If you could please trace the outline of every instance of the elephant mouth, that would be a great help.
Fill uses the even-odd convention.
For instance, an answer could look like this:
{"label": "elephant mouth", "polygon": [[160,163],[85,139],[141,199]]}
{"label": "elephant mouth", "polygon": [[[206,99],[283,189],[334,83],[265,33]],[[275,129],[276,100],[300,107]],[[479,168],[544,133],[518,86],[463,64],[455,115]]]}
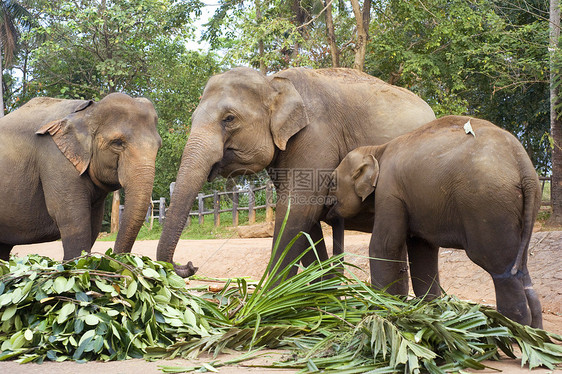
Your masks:
{"label": "elephant mouth", "polygon": [[221,170],[220,161],[213,165],[207,179],[208,182],[212,182],[220,173]]}
{"label": "elephant mouth", "polygon": [[225,165],[230,165],[228,164],[232,163],[233,153],[234,150],[231,148],[226,148],[223,150],[223,154],[221,160],[220,160],[214,164],[213,165],[207,179],[209,181],[207,182],[211,182],[219,175],[221,175]]}
{"label": "elephant mouth", "polygon": [[326,213],[326,218],[329,220],[331,220],[339,217],[339,215],[337,212],[337,203],[335,203],[331,205],[327,205],[325,206],[329,209],[327,215]]}

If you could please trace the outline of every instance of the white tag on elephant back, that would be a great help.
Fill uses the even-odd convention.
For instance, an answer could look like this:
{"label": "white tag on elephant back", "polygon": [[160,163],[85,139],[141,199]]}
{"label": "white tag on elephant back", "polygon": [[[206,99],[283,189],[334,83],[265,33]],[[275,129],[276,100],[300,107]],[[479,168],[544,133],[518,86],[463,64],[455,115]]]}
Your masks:
{"label": "white tag on elephant back", "polygon": [[472,134],[475,138],[475,134],[473,130],[469,119],[468,122],[464,125],[464,129],[467,135],[468,134]]}

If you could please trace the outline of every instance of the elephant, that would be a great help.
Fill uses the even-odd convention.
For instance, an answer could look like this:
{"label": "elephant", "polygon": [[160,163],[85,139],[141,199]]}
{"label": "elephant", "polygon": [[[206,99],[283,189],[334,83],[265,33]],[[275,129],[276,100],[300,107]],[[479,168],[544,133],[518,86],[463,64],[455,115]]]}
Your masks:
{"label": "elephant", "polygon": [[[308,232],[317,244],[318,258],[328,259],[320,224],[328,210],[323,207],[328,194],[327,178],[348,152],[361,145],[380,144],[416,128],[434,119],[434,112],[428,104],[410,91],[388,84],[381,80],[353,69],[322,69],[290,68],[267,77],[252,68],[239,67],[211,77],[205,87],[198,105],[192,116],[192,128],[182,156],[175,187],[157,250],[157,260],[172,262],[175,248],[187,220],[188,212],[205,181],[211,181],[219,174],[225,177],[253,173],[266,169],[276,189],[277,199],[274,237],[279,239],[279,248],[283,249],[301,231]],[[305,238],[299,238],[281,262],[280,270],[284,268],[309,246]],[[183,277],[191,276],[195,270],[192,265],[175,265],[176,272]],[[301,260],[306,267],[316,259],[315,254],[308,251]],[[290,202],[290,212],[284,231],[279,233]],[[275,262],[279,262],[282,249],[273,253]],[[289,272],[289,276],[295,275],[298,269],[295,265]],[[372,228],[359,219],[360,224],[368,231]],[[353,227],[354,221],[345,221],[346,227]]]}
{"label": "elephant", "polygon": [[20,108],[0,119],[0,199],[2,206],[0,217],[0,259],[7,260],[14,245],[52,241],[62,238],[65,261],[77,257],[85,250],[89,252],[101,229],[105,198],[109,192],[124,188],[126,200],[114,252],[130,252],[150,204],[155,171],[155,158],[162,141],[156,129],[157,116],[154,106],[148,99],[131,97],[121,93],[111,93],[99,101],[58,99],[45,97],[34,98]]}
{"label": "elephant", "polygon": [[390,294],[407,295],[408,287],[406,257],[409,261],[412,284],[416,296],[437,297],[441,292],[438,274],[438,247],[464,249],[469,258],[491,275],[495,289],[498,311],[516,322],[542,328],[542,309],[537,295],[533,289],[527,266],[527,253],[533,227],[541,202],[541,195],[538,176],[523,146],[513,135],[485,120],[462,116],[445,116],[382,145],[360,147],[350,152],[334,171],[331,192],[337,202],[330,209],[328,217],[352,218],[361,211],[361,205],[370,198],[374,220],[369,248],[371,283],[378,288],[385,288]]}

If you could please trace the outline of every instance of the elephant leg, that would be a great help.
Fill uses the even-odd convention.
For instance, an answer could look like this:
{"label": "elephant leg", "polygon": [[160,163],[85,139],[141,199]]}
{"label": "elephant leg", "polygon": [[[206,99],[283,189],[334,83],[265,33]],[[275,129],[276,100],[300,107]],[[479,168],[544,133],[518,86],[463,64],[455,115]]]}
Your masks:
{"label": "elephant leg", "polygon": [[104,208],[105,196],[99,199],[92,207],[91,216],[91,246],[93,246],[101,230],[103,219]]}
{"label": "elephant leg", "polygon": [[[316,243],[315,246],[316,251],[309,250],[302,258],[302,262],[303,266],[307,267],[315,261],[325,261],[328,259],[328,255],[326,247],[320,222],[316,223],[318,224],[313,225],[309,233],[313,242]],[[333,277],[333,274],[328,274],[321,278],[315,281],[319,281],[322,279],[329,279]],[[343,267],[338,265],[338,271],[343,271]]]}
{"label": "elephant leg", "polygon": [[47,208],[49,214],[58,227],[63,246],[64,252],[63,260],[66,261],[77,257],[81,255],[82,251],[90,252],[92,244],[92,197],[89,189],[79,177],[75,179],[67,179],[63,190],[58,180],[53,178],[42,177],[41,180]]}
{"label": "elephant leg", "polygon": [[531,315],[531,327],[538,328],[543,328],[542,317],[542,308],[539,297],[533,288],[531,279],[525,264],[523,271],[524,274],[523,279],[523,284],[528,305],[530,309]]}
{"label": "elephant leg", "polygon": [[56,212],[54,219],[57,224],[59,229],[64,250],[64,261],[70,260],[81,255],[82,251],[91,252],[93,235],[92,237],[90,208],[87,206],[85,207],[68,207],[71,209],[63,209]]}
{"label": "elephant leg", "polygon": [[[303,236],[297,239],[293,244],[286,255],[281,260],[281,255],[292,240],[301,231],[310,233],[314,226],[319,224],[319,219],[322,206],[298,204],[292,205],[284,230],[281,233],[281,229],[287,210],[287,199],[279,199],[277,205],[273,245],[272,249],[274,258],[274,264],[280,263],[279,271],[285,269],[290,263],[307,249],[310,245],[307,239]],[[312,253],[308,253],[303,260],[303,264],[311,264],[317,257]],[[327,259],[327,253],[324,245],[322,248],[317,248],[318,254],[321,259]],[[293,277],[297,272],[298,268],[294,265],[288,272],[287,277]],[[279,244],[277,248],[275,247],[278,238]],[[319,233],[316,238],[323,238]],[[267,270],[271,272],[272,268]],[[300,200],[294,199],[298,202]]]}
{"label": "elephant leg", "polygon": [[410,275],[414,292],[417,297],[424,297],[425,295],[426,300],[431,300],[441,295],[438,268],[438,263],[439,247],[435,246],[420,238],[411,237],[407,239],[408,256]]}
{"label": "elephant leg", "polygon": [[[333,256],[340,255],[344,253],[344,231],[345,229],[344,220],[341,216],[331,221],[333,240]],[[337,266],[337,271],[343,274],[344,270],[343,263],[339,263]],[[344,257],[341,257],[341,261],[344,262]]]}
{"label": "elephant leg", "polygon": [[302,260],[302,264],[306,267],[313,263],[314,261],[318,261],[322,262],[328,259],[326,244],[324,239],[322,230],[320,222],[315,223],[317,224],[313,224],[309,232],[313,243],[317,243],[315,245],[316,252],[310,249],[303,257]]}
{"label": "elephant leg", "polygon": [[[486,232],[486,227],[478,228],[477,232],[483,236],[474,238],[473,244],[466,247],[466,253],[471,260],[489,273],[492,277],[494,283],[497,309],[503,315],[519,323],[527,325],[542,324],[540,301],[532,288],[531,280],[527,270],[526,257],[524,258],[519,271],[514,276],[511,272],[516,256],[516,249],[519,244],[519,240],[516,229],[511,233],[503,231]],[[497,242],[493,252],[490,252],[489,243],[485,238],[496,238]],[[486,225],[498,226],[488,221]]]}
{"label": "elephant leg", "polygon": [[511,275],[509,269],[506,273],[498,275],[496,274],[492,274],[495,289],[497,309],[503,315],[519,323],[526,325],[530,325],[532,321],[532,315],[527,300],[527,296],[523,281],[524,275],[520,272],[515,275]]}
{"label": "elephant leg", "polygon": [[407,216],[403,205],[400,201],[387,197],[380,208],[375,208],[376,213],[373,234],[371,238],[369,250],[370,262],[371,282],[375,288],[384,289],[390,294],[407,296],[408,292],[408,274],[406,240],[407,234]]}
{"label": "elephant leg", "polygon": [[344,218],[338,217],[333,219],[328,223],[332,226],[333,240],[333,254],[334,256],[342,254],[344,251]]}
{"label": "elephant leg", "polygon": [[[338,217],[332,220],[328,223],[332,226],[333,244],[333,248],[332,252],[333,256],[341,255],[344,251],[344,218]],[[344,271],[343,264],[339,263],[337,267],[338,272],[343,273]],[[341,260],[343,263],[344,259],[342,256]]]}
{"label": "elephant leg", "polygon": [[3,260],[8,261],[10,256],[10,253],[13,247],[13,245],[6,244],[0,243],[0,260]]}
{"label": "elephant leg", "polygon": [[90,254],[92,243],[91,231],[88,223],[86,222],[87,228],[78,230],[72,225],[65,224],[59,228],[61,233],[61,239],[63,244],[64,252],[63,260],[67,261],[80,256],[83,250]]}

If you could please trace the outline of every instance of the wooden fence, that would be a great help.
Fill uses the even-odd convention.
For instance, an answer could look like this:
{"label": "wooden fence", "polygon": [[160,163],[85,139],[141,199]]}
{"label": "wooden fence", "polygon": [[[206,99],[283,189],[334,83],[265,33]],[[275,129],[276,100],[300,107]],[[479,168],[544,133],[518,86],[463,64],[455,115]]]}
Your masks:
{"label": "wooden fence", "polygon": [[[192,217],[197,217],[199,224],[203,224],[206,215],[213,215],[215,227],[220,225],[220,214],[226,212],[232,212],[232,216],[233,226],[238,226],[239,222],[239,211],[248,211],[248,220],[250,224],[255,222],[256,209],[265,209],[267,222],[273,221],[273,208],[275,207],[273,189],[273,184],[270,180],[265,186],[257,187],[250,187],[239,190],[235,187],[233,191],[224,192],[214,191],[214,193],[205,195],[199,192],[197,199],[198,209],[190,211],[188,218],[187,227],[191,222]],[[146,221],[152,223],[155,216],[162,225],[166,215],[166,199],[162,197],[158,200],[153,200],[147,212]],[[255,193],[262,190],[266,190],[266,203],[261,205],[256,205]],[[551,182],[551,177],[544,177],[539,177],[541,188],[541,196],[544,196],[545,185]],[[232,202],[232,207],[220,209],[220,202],[227,197],[231,198]],[[248,194],[248,206],[240,206],[240,196]],[[205,209],[205,201],[212,198],[213,200],[213,209]],[[551,206],[551,200],[542,200],[541,206]],[[172,195],[175,182],[170,185],[170,195]],[[120,213],[124,207],[120,206]]]}
{"label": "wooden fence", "polygon": [[[545,186],[547,182],[549,183],[549,187],[551,187],[551,177],[541,176],[539,176],[539,178],[541,186],[541,197],[544,197],[544,194]],[[544,200],[544,198],[541,202],[541,206],[551,206],[551,199],[549,194],[549,198],[548,200]]]}
{"label": "wooden fence", "polygon": [[[266,185],[258,187],[249,186],[248,188],[240,189],[236,187],[231,191],[221,192],[215,191],[211,194],[206,195],[199,193],[197,199],[197,208],[190,211],[186,227],[189,226],[193,217],[197,217],[199,224],[203,224],[206,215],[212,215],[214,219],[215,228],[220,225],[220,213],[232,212],[232,222],[233,226],[239,226],[239,211],[248,211],[248,220],[250,224],[255,223],[256,211],[260,209],[265,209],[267,222],[273,221],[273,210],[275,206],[274,199],[274,189],[272,181],[268,181]],[[165,219],[167,209],[165,197],[158,200],[152,200],[151,205],[147,211],[146,222],[152,222],[156,216],[161,225]],[[265,204],[260,205],[256,205],[256,193],[265,189]],[[221,209],[221,202],[225,199],[231,199],[230,203],[231,207]],[[240,204],[240,197],[247,194],[247,206]],[[170,187],[170,195],[172,195],[174,187],[174,181]],[[205,209],[207,205],[212,205],[212,209]],[[212,204],[205,204],[210,199],[212,199]]]}

